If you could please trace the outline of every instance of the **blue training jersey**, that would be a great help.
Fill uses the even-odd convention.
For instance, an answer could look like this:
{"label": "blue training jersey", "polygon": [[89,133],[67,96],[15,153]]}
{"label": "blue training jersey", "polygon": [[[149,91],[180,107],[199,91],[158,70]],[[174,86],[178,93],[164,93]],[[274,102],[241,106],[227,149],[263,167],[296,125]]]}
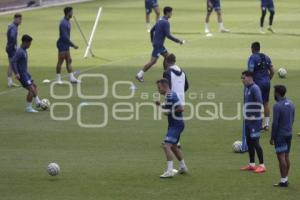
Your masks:
{"label": "blue training jersey", "polygon": [[18,48],[13,58],[12,59],[12,67],[15,74],[26,75],[28,74],[28,55],[26,49],[24,49],[21,47],[19,48]]}
{"label": "blue training jersey", "polygon": [[175,112],[176,109],[180,106],[182,106],[180,101],[179,98],[175,92],[171,91],[166,95],[164,110],[165,109],[166,109],[170,111],[170,113],[168,116],[168,121],[169,127],[176,126],[181,126],[184,124],[183,120],[183,116],[182,112]]}
{"label": "blue training jersey", "polygon": [[292,135],[292,128],[294,120],[295,114],[295,108],[292,102],[285,98],[281,98],[273,107],[273,113],[272,132],[272,138],[273,140],[277,138],[279,136],[288,136]]}
{"label": "blue training jersey", "polygon": [[17,42],[18,30],[18,26],[14,23],[13,23],[8,26],[7,35],[7,41],[6,50],[8,54],[10,54],[15,53],[15,52],[17,48]]}
{"label": "blue training jersey", "polygon": [[248,61],[248,70],[254,72],[254,78],[253,76],[254,81],[256,84],[270,82],[270,71],[272,67],[272,62],[270,58],[266,55],[262,53],[253,53],[250,57]]}
{"label": "blue training jersey", "polygon": [[[244,98],[245,108],[244,106],[245,111],[245,115],[248,119],[244,120],[247,122],[248,121],[252,121],[254,120],[249,118],[255,118],[255,120],[261,120],[261,110],[263,103],[261,91],[259,87],[255,84],[250,84],[252,85],[246,86],[245,91]],[[255,111],[253,110],[254,108],[255,110]]]}
{"label": "blue training jersey", "polygon": [[163,46],[165,41],[165,38],[167,38],[179,44],[180,40],[172,36],[170,32],[170,24],[167,18],[163,17],[162,16],[153,27],[151,30],[151,40],[154,46]]}
{"label": "blue training jersey", "polygon": [[70,39],[71,29],[71,25],[69,20],[65,17],[61,20],[59,27],[59,37],[58,42],[64,44],[64,45],[73,46],[73,44]]}

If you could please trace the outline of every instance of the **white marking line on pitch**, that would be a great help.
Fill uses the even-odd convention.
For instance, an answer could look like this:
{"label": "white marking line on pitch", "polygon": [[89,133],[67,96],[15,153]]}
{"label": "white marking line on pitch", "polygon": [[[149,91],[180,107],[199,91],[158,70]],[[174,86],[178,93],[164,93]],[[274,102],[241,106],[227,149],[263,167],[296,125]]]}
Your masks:
{"label": "white marking line on pitch", "polygon": [[83,3],[95,1],[96,0],[73,0],[75,1],[67,2],[54,3],[52,4],[44,5],[36,7],[32,7],[19,9],[8,11],[2,12],[1,11],[0,16],[9,14],[13,14],[17,12],[24,12],[29,11],[42,9],[46,8],[55,7],[66,5],[73,4]]}

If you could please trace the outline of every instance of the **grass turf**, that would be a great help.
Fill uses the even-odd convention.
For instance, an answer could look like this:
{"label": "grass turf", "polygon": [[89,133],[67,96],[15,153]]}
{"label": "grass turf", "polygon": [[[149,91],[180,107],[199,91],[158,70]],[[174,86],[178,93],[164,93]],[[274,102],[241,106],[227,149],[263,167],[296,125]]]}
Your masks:
{"label": "grass turf", "polygon": [[[109,107],[108,127],[95,129],[79,128],[75,115],[70,121],[60,122],[51,120],[49,112],[42,112],[32,116],[24,112],[25,89],[6,89],[6,55],[4,51],[4,39],[1,40],[1,49],[0,120],[0,189],[1,199],[9,200],[62,199],[202,199],[296,199],[300,194],[298,189],[300,172],[296,169],[300,164],[298,157],[299,147],[299,139],[295,134],[291,154],[292,168],[290,174],[290,187],[282,190],[273,188],[272,184],[278,181],[279,173],[273,148],[268,143],[270,133],[263,133],[262,140],[268,172],[261,175],[239,172],[239,166],[247,163],[247,154],[233,154],[230,145],[241,137],[241,120],[229,121],[218,119],[211,121],[202,121],[195,119],[187,121],[182,141],[186,162],[190,170],[190,174],[169,180],[161,180],[157,177],[165,170],[165,161],[160,145],[166,130],[166,120],[153,120],[151,108],[145,106],[140,112],[141,120],[119,121],[113,120],[111,111],[114,103],[121,102],[112,96],[112,84],[117,80],[134,81],[135,72],[149,59],[151,47],[144,23],[144,15],[143,2],[135,0],[100,0],[94,2],[74,5],[75,14],[86,34],[91,30],[98,6],[104,6],[100,25],[93,44],[93,49],[98,58],[83,59],[84,44],[78,31],[73,23],[72,39],[81,47],[78,51],[72,50],[74,69],[80,69],[82,73],[102,73],[109,77],[109,92],[107,98],[98,102],[106,103]],[[274,78],[272,84],[282,83],[288,86],[288,95],[299,108],[299,62],[300,26],[298,22],[300,8],[296,0],[276,1],[276,14],[274,27],[277,34],[258,35],[259,1],[224,0],[222,3],[225,25],[233,31],[229,34],[218,34],[215,14],[211,18],[212,38],[206,38],[203,33],[203,20],[205,13],[205,3],[194,0],[184,1],[165,0],[160,2],[161,7],[171,4],[174,8],[171,29],[175,35],[188,41],[184,47],[167,41],[165,46],[177,55],[178,64],[185,69],[191,85],[190,92],[197,93],[199,98],[189,101],[194,104],[207,100],[206,95],[212,91],[217,96],[209,102],[224,103],[224,113],[229,116],[233,116],[237,110],[236,106],[242,99],[242,87],[240,79],[240,72],[245,69],[251,42],[257,40],[262,43],[262,51],[270,55],[276,68],[285,67],[288,71],[287,79]],[[76,87],[74,87],[74,97],[67,100],[56,100],[50,97],[49,85],[42,85],[42,79],[54,79],[57,53],[55,45],[58,33],[57,26],[62,14],[62,6],[23,13],[24,21],[19,30],[19,34],[28,33],[34,37],[33,45],[29,51],[30,61],[30,70],[38,86],[41,97],[50,99],[52,103],[59,102],[70,102],[75,109],[83,101],[77,97]],[[143,84],[137,84],[138,89],[134,98],[128,100],[133,104],[152,101],[141,99],[142,92],[147,92],[151,94],[156,91],[154,82],[162,75],[161,60],[145,77],[147,81]],[[95,80],[89,79],[84,82],[82,87],[85,94],[96,94],[102,91],[102,84]],[[83,113],[83,122],[95,122],[101,119],[101,110],[86,108]],[[62,173],[57,177],[49,177],[45,171],[47,164],[52,161],[57,162],[61,167]],[[0,16],[1,38],[5,38],[6,24],[10,23],[11,16]],[[57,108],[54,113],[60,116],[66,116],[65,108]],[[119,87],[118,94],[129,94],[129,87]],[[55,88],[58,95],[66,93],[67,86]],[[299,132],[300,127],[296,120],[294,132]],[[207,108],[202,107],[199,112],[204,115]]]}

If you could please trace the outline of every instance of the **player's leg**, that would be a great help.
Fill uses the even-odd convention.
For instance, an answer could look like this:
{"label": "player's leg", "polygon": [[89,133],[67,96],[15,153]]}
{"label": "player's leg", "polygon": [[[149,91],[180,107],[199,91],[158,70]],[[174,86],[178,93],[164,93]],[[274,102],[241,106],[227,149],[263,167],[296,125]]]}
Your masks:
{"label": "player's leg", "polygon": [[249,128],[247,124],[245,124],[245,130],[246,138],[248,149],[249,160],[249,164],[246,166],[241,167],[240,169],[244,171],[252,171],[256,169],[255,160],[255,150],[253,142],[251,137],[250,136],[250,132]]}
{"label": "player's leg", "polygon": [[174,176],[175,174],[176,176],[177,170],[175,172],[173,165],[173,156],[172,149],[171,149],[173,144],[166,141],[162,144],[162,147],[164,151],[166,157],[167,163],[167,170],[159,177],[162,178],[169,178]]}
{"label": "player's leg", "polygon": [[151,30],[150,17],[150,15],[152,11],[152,3],[149,1],[145,1],[145,11],[146,27],[148,32],[152,31]]}
{"label": "player's leg", "polygon": [[66,54],[66,65],[67,71],[69,75],[69,79],[71,83],[78,83],[78,81],[75,77],[73,73],[72,63],[72,59],[71,56],[70,51],[67,51]]}
{"label": "player's leg", "polygon": [[265,102],[263,103],[264,111],[264,123],[263,128],[264,130],[268,130],[269,129],[270,119],[270,113],[269,102]]}
{"label": "player's leg", "polygon": [[219,31],[223,33],[230,32],[229,30],[224,27],[224,25],[222,17],[222,13],[220,8],[216,8],[217,18],[219,26]]}
{"label": "player's leg", "polygon": [[165,52],[164,52],[161,54],[163,57],[164,58],[163,65],[164,70],[166,70],[167,66],[166,59],[169,54],[166,50]]}
{"label": "player's leg", "polygon": [[32,87],[33,91],[32,90],[33,98],[33,99],[36,105],[36,107],[40,107],[41,103],[39,96],[38,98],[38,94],[37,85],[34,83],[32,83]]}
{"label": "player's leg", "polygon": [[259,141],[259,138],[255,138],[251,141],[253,141],[253,145],[257,154],[257,156],[259,160],[259,165],[255,171],[257,173],[262,173],[266,171],[266,169],[264,163],[263,149],[262,148]]}
{"label": "player's leg", "polygon": [[268,30],[273,33],[274,33],[274,31],[272,27],[275,13],[274,7],[270,7],[269,10],[270,15],[269,18],[269,25]]}
{"label": "player's leg", "polygon": [[185,163],[182,151],[182,149],[181,149],[176,145],[178,144],[172,146],[172,151],[179,162],[179,173],[182,174],[187,173],[188,171],[188,169]]}
{"label": "player's leg", "polygon": [[160,17],[160,9],[158,5],[154,7],[153,10],[155,11],[156,17],[156,21],[158,21]]}
{"label": "player's leg", "polygon": [[270,89],[271,85],[270,87],[270,82],[267,82],[269,83],[259,85],[259,86],[261,90],[263,103],[264,111],[264,123],[263,128],[264,130],[268,130],[270,125],[270,114],[269,101]]}
{"label": "player's leg", "polygon": [[265,33],[264,30],[264,22],[267,10],[266,11],[266,7],[262,6],[261,8],[261,12],[260,25],[260,33],[264,34]]}
{"label": "player's leg", "polygon": [[58,59],[56,69],[56,81],[61,84],[62,82],[61,78],[61,74],[62,64],[63,64],[66,57],[65,52],[59,52],[58,55]]}
{"label": "player's leg", "polygon": [[33,113],[39,112],[37,110],[33,109],[32,104],[34,96],[34,90],[35,90],[32,84],[30,84],[25,87],[28,91],[27,97],[26,98],[27,104],[26,108],[26,112]]}
{"label": "player's leg", "polygon": [[209,26],[209,22],[211,14],[213,10],[213,5],[211,1],[209,0],[207,0],[207,11],[205,21],[205,31],[203,32],[208,33],[210,33]]}
{"label": "player's leg", "polygon": [[19,87],[19,85],[14,83],[13,80],[13,73],[11,59],[13,58],[8,58],[8,63],[9,61],[7,73],[8,81],[8,87]]}
{"label": "player's leg", "polygon": [[286,153],[282,152],[284,153],[277,153],[277,157],[279,164],[280,173],[281,177],[280,182],[278,184],[274,184],[275,187],[287,187],[288,185],[288,168],[285,157],[286,157]]}

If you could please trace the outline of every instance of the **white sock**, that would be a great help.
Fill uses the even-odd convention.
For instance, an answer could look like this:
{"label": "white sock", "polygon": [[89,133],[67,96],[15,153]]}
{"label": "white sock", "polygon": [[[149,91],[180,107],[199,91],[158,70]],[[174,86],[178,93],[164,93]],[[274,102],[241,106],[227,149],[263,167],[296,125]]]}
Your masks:
{"label": "white sock", "polygon": [[219,28],[220,30],[224,29],[224,25],[223,22],[220,22],[219,24]]}
{"label": "white sock", "polygon": [[259,166],[265,168],[265,165],[264,164],[260,164]]}
{"label": "white sock", "polygon": [[208,30],[209,30],[209,26],[208,23],[205,23],[205,29]]}
{"label": "white sock", "polygon": [[149,28],[151,28],[151,24],[150,23],[146,23],[146,27]]}
{"label": "white sock", "polygon": [[39,105],[41,101],[40,100],[38,96],[34,97],[35,104],[38,105]]}
{"label": "white sock", "polygon": [[56,74],[56,79],[57,81],[61,81],[61,74]]}
{"label": "white sock", "polygon": [[32,102],[27,102],[27,108],[32,108]]}
{"label": "white sock", "polygon": [[269,126],[270,121],[270,117],[265,117],[265,126]]}
{"label": "white sock", "polygon": [[8,77],[8,85],[12,85],[13,84],[13,80],[12,77]]}
{"label": "white sock", "polygon": [[141,69],[137,74],[137,75],[139,78],[143,77],[144,73],[143,69],[142,71]]}
{"label": "white sock", "polygon": [[288,181],[288,180],[287,176],[286,178],[281,178],[280,182],[284,183]]}
{"label": "white sock", "polygon": [[249,163],[249,166],[254,167],[255,167],[255,163]]}
{"label": "white sock", "polygon": [[183,158],[180,162],[179,160],[179,167],[182,168],[186,168],[186,166]]}
{"label": "white sock", "polygon": [[173,161],[167,161],[167,171],[172,171],[173,169]]}
{"label": "white sock", "polygon": [[73,72],[69,73],[69,77],[71,81],[72,80],[76,79],[73,73],[71,73]]}

